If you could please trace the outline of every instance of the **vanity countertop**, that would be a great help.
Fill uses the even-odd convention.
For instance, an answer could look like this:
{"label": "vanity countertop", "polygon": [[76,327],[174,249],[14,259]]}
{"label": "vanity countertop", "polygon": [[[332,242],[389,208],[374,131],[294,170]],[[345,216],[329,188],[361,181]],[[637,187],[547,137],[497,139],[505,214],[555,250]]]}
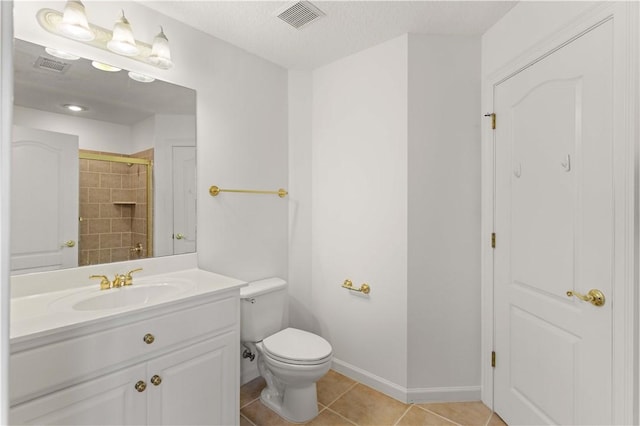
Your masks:
{"label": "vanity countertop", "polygon": [[[12,344],[98,322],[125,313],[130,314],[147,311],[161,306],[165,306],[237,289],[245,285],[244,281],[199,269],[189,269],[149,276],[134,276],[133,286],[104,290],[100,290],[97,282],[85,286],[12,298],[11,303],[11,315],[10,338]],[[93,309],[89,307],[77,308],[79,302],[83,303],[88,299],[98,300],[105,296],[121,299],[129,294],[137,296],[135,301],[121,306],[116,305]],[[151,297],[146,297],[144,288],[163,287],[161,291]],[[116,294],[115,292],[130,292]]]}

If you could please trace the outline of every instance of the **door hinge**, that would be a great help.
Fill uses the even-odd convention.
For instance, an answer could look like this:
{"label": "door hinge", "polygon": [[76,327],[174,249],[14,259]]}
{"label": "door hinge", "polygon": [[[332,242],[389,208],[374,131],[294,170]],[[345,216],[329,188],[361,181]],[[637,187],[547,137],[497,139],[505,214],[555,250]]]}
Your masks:
{"label": "door hinge", "polygon": [[494,351],[492,351],[491,356],[491,366],[495,368],[496,364],[496,352]]}
{"label": "door hinge", "polygon": [[496,247],[496,235],[497,234],[493,233],[491,235],[491,247],[494,248]]}
{"label": "door hinge", "polygon": [[496,114],[494,113],[488,113],[483,116],[487,117],[491,117],[491,128],[495,130],[496,128]]}

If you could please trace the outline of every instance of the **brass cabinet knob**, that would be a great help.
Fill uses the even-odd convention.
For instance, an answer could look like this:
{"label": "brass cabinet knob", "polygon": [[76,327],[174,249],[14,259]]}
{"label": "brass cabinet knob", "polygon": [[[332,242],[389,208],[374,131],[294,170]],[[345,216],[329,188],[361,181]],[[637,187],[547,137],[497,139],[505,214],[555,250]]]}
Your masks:
{"label": "brass cabinet knob", "polygon": [[137,382],[134,387],[139,392],[144,392],[145,390],[147,385],[146,384],[144,381],[141,380]]}
{"label": "brass cabinet knob", "polygon": [[155,338],[152,334],[148,333],[144,335],[143,340],[146,344],[151,344],[154,342]]}
{"label": "brass cabinet knob", "polygon": [[154,375],[150,380],[153,385],[156,386],[160,385],[162,381],[161,377],[157,375]]}

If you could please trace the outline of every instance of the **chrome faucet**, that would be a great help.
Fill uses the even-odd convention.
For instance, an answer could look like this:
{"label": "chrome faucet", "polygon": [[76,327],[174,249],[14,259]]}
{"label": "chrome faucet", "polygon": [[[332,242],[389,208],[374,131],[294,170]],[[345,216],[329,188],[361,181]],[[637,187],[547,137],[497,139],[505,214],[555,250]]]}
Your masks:
{"label": "chrome faucet", "polygon": [[88,278],[95,279],[101,279],[100,286],[100,290],[107,290],[113,288],[119,288],[123,286],[129,286],[133,284],[133,280],[132,273],[140,271],[144,268],[138,268],[128,272],[125,274],[116,274],[113,281],[111,281],[104,275],[92,275]]}

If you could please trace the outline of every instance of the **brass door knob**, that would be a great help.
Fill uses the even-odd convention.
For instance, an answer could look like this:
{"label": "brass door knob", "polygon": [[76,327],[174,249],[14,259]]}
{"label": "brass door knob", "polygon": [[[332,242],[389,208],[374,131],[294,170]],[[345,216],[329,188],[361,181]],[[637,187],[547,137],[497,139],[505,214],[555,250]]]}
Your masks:
{"label": "brass door knob", "polygon": [[75,246],[76,244],[76,242],[72,240],[65,241],[67,242],[62,243],[61,247],[66,247],[71,248]]}
{"label": "brass door knob", "polygon": [[175,236],[176,239],[180,240],[185,238],[184,234],[180,233],[177,233]]}
{"label": "brass door knob", "polygon": [[160,385],[162,381],[161,377],[157,375],[154,375],[150,380],[153,385],[156,386]]}
{"label": "brass door knob", "polygon": [[143,340],[146,344],[151,344],[154,342],[155,338],[152,334],[148,333],[144,335]]}
{"label": "brass door knob", "polygon": [[567,296],[570,297],[574,296],[582,300],[590,303],[597,307],[605,305],[605,297],[601,290],[596,289],[592,289],[585,295],[581,294],[577,292],[570,290],[566,292]]}
{"label": "brass door knob", "polygon": [[144,392],[146,388],[146,383],[143,381],[141,380],[137,382],[134,387],[139,392]]}

